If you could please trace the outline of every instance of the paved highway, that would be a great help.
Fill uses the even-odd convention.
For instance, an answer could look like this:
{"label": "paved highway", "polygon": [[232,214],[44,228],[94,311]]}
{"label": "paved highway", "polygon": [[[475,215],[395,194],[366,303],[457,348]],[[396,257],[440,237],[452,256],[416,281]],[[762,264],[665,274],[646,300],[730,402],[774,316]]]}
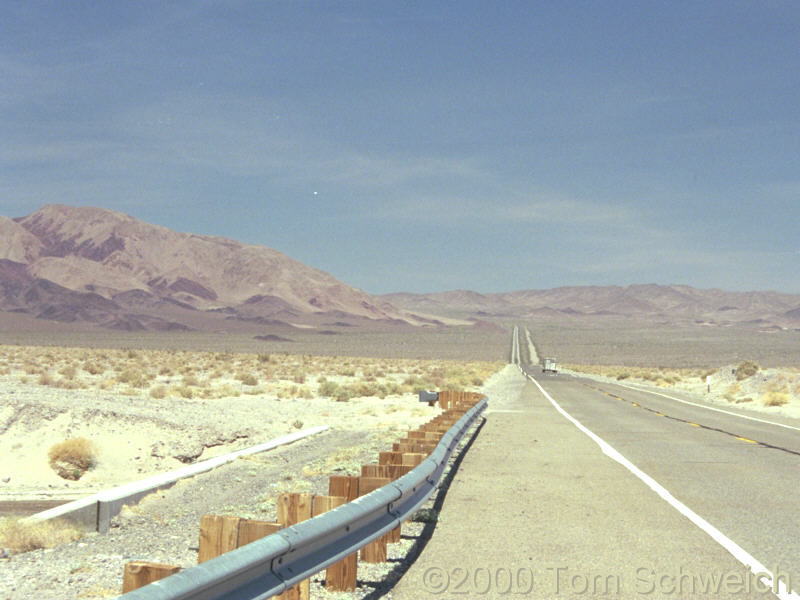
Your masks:
{"label": "paved highway", "polygon": [[[427,548],[397,587],[397,597],[503,597],[505,568],[513,575],[530,573],[536,584],[527,589],[524,581],[512,581],[516,595],[545,598],[603,596],[633,598],[800,598],[800,423],[755,420],[687,404],[648,392],[561,375],[543,376],[538,366],[526,367],[519,375],[519,387],[506,398],[491,398],[487,421],[463,463],[444,504],[440,522]],[[511,340],[516,346],[521,336],[516,330]],[[519,357],[519,348],[512,348],[512,356]]]}

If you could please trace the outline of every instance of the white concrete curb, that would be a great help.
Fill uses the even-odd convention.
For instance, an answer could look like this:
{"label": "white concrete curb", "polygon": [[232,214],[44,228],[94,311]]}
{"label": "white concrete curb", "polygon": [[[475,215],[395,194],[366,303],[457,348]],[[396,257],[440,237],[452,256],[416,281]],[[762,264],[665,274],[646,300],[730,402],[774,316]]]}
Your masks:
{"label": "white concrete curb", "polygon": [[108,533],[111,519],[119,513],[123,505],[134,503],[151,492],[171,486],[178,480],[205,472],[245,456],[262,452],[326,431],[329,427],[324,425],[280,437],[264,443],[172,471],[98,492],[94,494],[30,516],[26,520],[41,521],[57,518],[67,518],[101,533]]}

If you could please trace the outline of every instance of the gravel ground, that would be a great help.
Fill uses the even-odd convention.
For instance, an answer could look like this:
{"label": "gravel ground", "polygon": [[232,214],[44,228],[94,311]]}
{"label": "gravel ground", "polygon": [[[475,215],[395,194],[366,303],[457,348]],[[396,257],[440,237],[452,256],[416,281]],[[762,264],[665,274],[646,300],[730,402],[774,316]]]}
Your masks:
{"label": "gravel ground", "polygon": [[114,597],[120,593],[124,564],[133,560],[146,560],[189,567],[196,564],[200,518],[205,514],[227,514],[270,520],[275,518],[275,498],[280,491],[327,492],[327,473],[304,477],[300,475],[304,468],[343,448],[353,448],[352,460],[366,463],[374,459],[378,450],[388,445],[369,432],[331,430],[309,439],[264,454],[247,458],[180,482],[171,488],[151,494],[136,506],[126,509],[112,521],[112,529],[108,535],[90,534],[82,539],[53,549],[37,550],[13,556],[0,562],[0,599],[85,599]]}
{"label": "gravel ground", "polygon": [[[282,492],[302,492],[326,494],[329,475],[353,473],[360,465],[376,461],[378,451],[389,448],[393,441],[404,434],[405,426],[376,429],[333,429],[303,441],[262,454],[244,458],[210,472],[179,482],[171,488],[151,494],[135,506],[126,509],[113,520],[110,534],[104,535],[90,534],[78,541],[65,544],[53,549],[37,550],[0,560],[0,600],[36,598],[41,600],[92,599],[115,597],[120,591],[124,564],[133,560],[146,560],[189,567],[196,563],[200,519],[205,514],[227,514],[266,520],[275,520],[275,497]],[[422,548],[434,524],[411,523],[404,526],[402,542],[389,546],[389,562],[375,565],[359,564],[359,589],[349,593],[331,593],[324,590],[324,572],[312,578],[312,596],[329,600],[359,600],[391,595],[390,589]],[[507,368],[489,379],[483,390],[491,397],[505,387],[509,372]],[[443,501],[446,484],[427,504],[434,508]],[[433,415],[416,415],[416,420],[426,421]]]}

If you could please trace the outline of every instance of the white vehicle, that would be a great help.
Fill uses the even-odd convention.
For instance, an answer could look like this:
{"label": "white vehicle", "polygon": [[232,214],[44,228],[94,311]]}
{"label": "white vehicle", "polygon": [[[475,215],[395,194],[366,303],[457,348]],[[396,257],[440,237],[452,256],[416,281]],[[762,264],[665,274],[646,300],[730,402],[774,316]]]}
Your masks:
{"label": "white vehicle", "polygon": [[556,359],[551,357],[549,358],[544,358],[543,362],[542,373],[551,373],[556,374],[557,370]]}

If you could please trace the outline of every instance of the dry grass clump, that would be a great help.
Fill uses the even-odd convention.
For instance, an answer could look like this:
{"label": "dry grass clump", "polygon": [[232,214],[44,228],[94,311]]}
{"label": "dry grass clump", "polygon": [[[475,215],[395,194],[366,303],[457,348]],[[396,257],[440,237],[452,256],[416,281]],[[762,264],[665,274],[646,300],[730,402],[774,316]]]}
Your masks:
{"label": "dry grass clump", "polygon": [[48,452],[49,464],[61,478],[72,480],[78,480],[91,468],[96,465],[97,459],[95,445],[89,440],[82,437],[68,439],[53,445]]}
{"label": "dry grass clump", "polygon": [[132,368],[126,368],[118,375],[117,379],[120,383],[124,383],[134,388],[143,388],[149,386],[149,377],[140,370]]}
{"label": "dry grass clump", "polygon": [[55,377],[49,371],[45,371],[40,374],[38,380],[38,384],[44,386],[53,386],[56,381]]}
{"label": "dry grass clump", "polygon": [[166,397],[168,393],[168,388],[163,385],[157,385],[150,388],[149,393],[150,397],[157,399],[162,399]]}
{"label": "dry grass clump", "polygon": [[77,540],[84,536],[84,532],[73,523],[65,520],[29,521],[16,518],[0,519],[0,547],[6,548],[11,554],[17,554],[43,548],[51,548],[64,543]]}
{"label": "dry grass clump", "polygon": [[765,406],[781,406],[787,404],[791,398],[791,394],[786,391],[769,390],[764,392],[760,398],[760,402]]}
{"label": "dry grass clump", "polygon": [[252,386],[258,385],[259,381],[253,374],[249,373],[240,373],[236,375],[236,379],[240,381],[243,385]]}
{"label": "dry grass clump", "polygon": [[723,397],[730,402],[737,402],[738,397],[742,390],[740,384],[736,383],[727,387],[723,394]]}

